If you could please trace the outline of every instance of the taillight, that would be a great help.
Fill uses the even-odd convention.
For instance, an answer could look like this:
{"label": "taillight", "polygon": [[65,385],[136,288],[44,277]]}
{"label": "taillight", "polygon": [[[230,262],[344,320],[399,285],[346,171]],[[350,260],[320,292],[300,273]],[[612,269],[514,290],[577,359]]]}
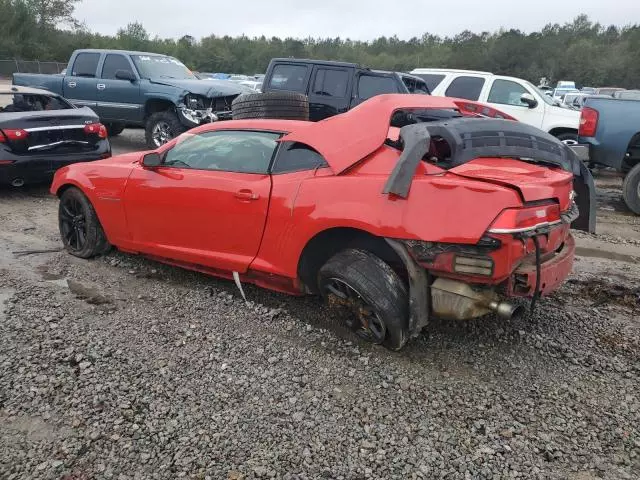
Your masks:
{"label": "taillight", "polygon": [[107,129],[103,124],[99,123],[94,123],[85,125],[84,130],[85,134],[90,135],[97,135],[101,139],[106,139],[108,135],[107,134]]}
{"label": "taillight", "polygon": [[505,209],[492,224],[488,232],[497,234],[514,233],[520,233],[535,230],[536,229],[561,223],[560,208],[558,204],[550,204],[531,207]]}
{"label": "taillight", "polygon": [[4,129],[0,134],[0,143],[5,143],[8,141],[22,141],[26,140],[28,136],[28,132],[24,130],[20,129]]}
{"label": "taillight", "polygon": [[579,128],[579,136],[588,137],[593,137],[596,135],[597,125],[598,127],[599,114],[597,110],[587,107],[583,107],[581,113],[580,123]]}

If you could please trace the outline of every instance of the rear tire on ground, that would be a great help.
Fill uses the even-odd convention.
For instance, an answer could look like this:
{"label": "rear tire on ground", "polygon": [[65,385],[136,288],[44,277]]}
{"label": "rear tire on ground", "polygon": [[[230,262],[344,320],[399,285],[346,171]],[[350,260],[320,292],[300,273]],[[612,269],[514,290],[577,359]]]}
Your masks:
{"label": "rear tire on ground", "polygon": [[344,301],[348,294],[349,289],[354,294],[351,299],[354,303],[347,307],[351,319],[347,323],[360,337],[372,343],[382,344],[390,350],[399,351],[408,340],[408,331],[409,301],[407,288],[401,279],[391,267],[378,257],[365,250],[349,249],[340,252],[330,259],[320,270],[318,276],[318,286],[324,298],[331,304],[346,306]]}
{"label": "rear tire on ground", "polygon": [[623,184],[623,199],[630,210],[635,214],[640,215],[640,162],[630,170],[625,177]]}
{"label": "rear tire on ground", "polygon": [[578,134],[576,133],[563,133],[556,136],[556,138],[562,142],[568,145],[574,145],[578,144]]}
{"label": "rear tire on ground", "polygon": [[232,119],[270,118],[275,119],[304,120],[309,120],[309,105],[307,95],[291,92],[265,92],[267,93],[244,94],[237,97],[232,103]]}
{"label": "rear tire on ground", "polygon": [[93,207],[88,198],[78,188],[70,187],[61,195],[59,207],[59,228],[64,247],[72,255],[82,258],[88,258],[107,253],[111,248]]}
{"label": "rear tire on ground", "polygon": [[114,137],[119,135],[123,132],[125,128],[125,124],[115,123],[111,123],[106,125],[107,131],[109,137]]}
{"label": "rear tire on ground", "polygon": [[187,128],[183,126],[175,112],[168,110],[154,113],[147,119],[145,126],[145,136],[147,145],[149,149],[155,149],[167,143],[174,138],[185,132]]}

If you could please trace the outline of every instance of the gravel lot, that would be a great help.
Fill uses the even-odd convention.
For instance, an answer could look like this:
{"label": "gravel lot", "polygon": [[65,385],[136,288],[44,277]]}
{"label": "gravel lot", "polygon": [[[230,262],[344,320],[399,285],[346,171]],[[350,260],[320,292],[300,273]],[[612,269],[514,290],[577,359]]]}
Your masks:
{"label": "gravel lot", "polygon": [[[341,328],[339,319],[314,298],[296,299],[249,287],[247,306],[232,284],[116,252],[90,262],[58,252],[20,256],[18,251],[60,249],[56,220],[57,202],[44,188],[0,191],[0,474],[1,479],[156,479],[165,478],[224,479],[277,478],[289,479],[532,478],[586,480],[640,478],[640,219],[626,212],[620,200],[620,178],[605,174],[600,177],[599,235],[578,235],[580,253],[572,279],[555,295],[542,301],[536,313],[511,323],[492,318],[468,323],[437,322],[399,354],[361,344]],[[130,130],[114,141],[117,153],[142,147],[142,131]]]}

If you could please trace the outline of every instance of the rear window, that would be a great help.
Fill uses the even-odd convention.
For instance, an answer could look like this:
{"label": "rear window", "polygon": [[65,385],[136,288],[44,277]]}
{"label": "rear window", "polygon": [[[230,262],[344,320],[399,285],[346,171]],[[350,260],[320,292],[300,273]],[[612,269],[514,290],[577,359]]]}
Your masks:
{"label": "rear window", "polygon": [[479,77],[461,76],[454,79],[445,92],[445,96],[465,99],[475,101],[479,99],[485,80]]}
{"label": "rear window", "polygon": [[397,85],[394,79],[390,77],[386,77],[366,75],[361,75],[359,79],[358,90],[358,97],[363,100],[365,100],[381,94],[399,93]]}
{"label": "rear window", "polygon": [[56,110],[64,110],[74,108],[61,98],[52,96],[31,94],[7,93],[0,93],[0,113],[43,111]]}
{"label": "rear window", "polygon": [[269,84],[270,88],[299,92],[306,92],[306,80],[308,69],[308,67],[303,65],[287,64],[278,64],[273,69],[271,78]]}
{"label": "rear window", "polygon": [[74,63],[71,75],[73,76],[86,77],[90,77],[92,78],[96,76],[97,69],[100,57],[100,53],[81,53],[77,55]]}
{"label": "rear window", "polygon": [[422,78],[425,82],[430,92],[433,92],[436,87],[440,84],[445,77],[445,74],[415,74],[415,76]]}

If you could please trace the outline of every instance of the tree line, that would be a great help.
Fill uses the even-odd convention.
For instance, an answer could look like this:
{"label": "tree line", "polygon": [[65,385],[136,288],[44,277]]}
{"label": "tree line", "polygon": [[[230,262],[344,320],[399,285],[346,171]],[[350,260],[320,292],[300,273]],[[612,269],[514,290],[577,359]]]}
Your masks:
{"label": "tree line", "polygon": [[150,51],[175,56],[194,70],[209,72],[227,72],[252,74],[263,72],[272,57],[298,57],[355,62],[368,67],[388,70],[407,71],[417,67],[440,67],[481,70],[524,78],[536,83],[542,76],[551,80],[574,80],[584,85],[640,88],[640,25],[635,24],[622,27],[602,25],[581,14],[567,24],[549,24],[537,32],[526,33],[516,29],[477,33],[465,31],[449,38],[428,33],[406,40],[395,37],[380,37],[370,42],[336,38],[318,38],[236,37],[211,35],[198,40],[187,34],[179,39],[151,37],[141,23],[132,23],[120,29],[114,37],[92,32],[73,18],[74,6],[81,0],[0,0],[0,58],[36,59],[66,62],[72,51],[78,48],[105,48]]}

